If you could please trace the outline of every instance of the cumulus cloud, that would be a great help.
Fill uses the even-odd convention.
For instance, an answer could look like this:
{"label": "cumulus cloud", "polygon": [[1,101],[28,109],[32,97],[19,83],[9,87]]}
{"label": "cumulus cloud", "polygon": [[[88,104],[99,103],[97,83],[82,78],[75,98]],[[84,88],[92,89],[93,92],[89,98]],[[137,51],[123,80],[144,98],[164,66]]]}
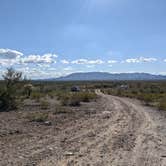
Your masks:
{"label": "cumulus cloud", "polygon": [[125,62],[130,63],[137,63],[150,62],[154,62],[158,60],[155,58],[153,58],[149,57],[151,58],[140,57],[138,58],[134,58],[128,59],[127,58]]}
{"label": "cumulus cloud", "polygon": [[24,54],[20,52],[15,50],[7,49],[0,49],[0,59],[15,59],[20,57]]}
{"label": "cumulus cloud", "polygon": [[21,59],[20,62],[23,63],[56,63],[56,62],[55,58],[59,57],[55,54],[53,54],[47,53],[49,54],[39,55],[30,55]]}
{"label": "cumulus cloud", "polygon": [[55,54],[48,53],[43,55],[33,55],[23,56],[24,54],[18,51],[9,49],[0,49],[0,65],[3,66],[7,66],[5,67],[17,64],[21,65],[24,64],[24,65],[29,64],[36,64],[34,63],[41,64],[45,64],[56,63],[56,58],[59,57]]}
{"label": "cumulus cloud", "polygon": [[65,64],[69,64],[70,62],[69,61],[64,59],[65,60],[61,60],[61,63]]}
{"label": "cumulus cloud", "polygon": [[11,59],[0,59],[0,66],[2,66],[7,67],[12,65],[16,63],[16,60],[14,59],[9,60]]}
{"label": "cumulus cloud", "polygon": [[79,59],[77,60],[75,60],[70,63],[75,64],[88,64],[86,65],[90,64],[93,65],[98,64],[102,64],[105,62],[99,59],[95,60]]}
{"label": "cumulus cloud", "polygon": [[164,62],[166,62],[166,59],[164,59]]}

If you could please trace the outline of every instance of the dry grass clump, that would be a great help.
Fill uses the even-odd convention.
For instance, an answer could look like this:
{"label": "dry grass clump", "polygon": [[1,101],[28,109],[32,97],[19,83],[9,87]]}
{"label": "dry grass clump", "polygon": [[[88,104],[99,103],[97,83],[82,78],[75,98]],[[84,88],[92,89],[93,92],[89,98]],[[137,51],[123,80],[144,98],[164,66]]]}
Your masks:
{"label": "dry grass clump", "polygon": [[40,108],[44,110],[47,109],[49,109],[50,104],[49,103],[49,102],[45,100],[41,100],[40,103]]}
{"label": "dry grass clump", "polygon": [[33,93],[32,91],[30,98],[37,101],[38,103],[40,100],[43,96],[43,94],[39,92],[34,91]]}
{"label": "dry grass clump", "polygon": [[31,122],[43,122],[47,121],[48,117],[48,113],[38,112],[33,112],[35,113],[30,113],[25,117]]}
{"label": "dry grass clump", "polygon": [[71,112],[71,109],[67,108],[69,107],[56,106],[54,111],[53,112],[54,115],[59,114],[65,114]]}
{"label": "dry grass clump", "polygon": [[163,98],[159,103],[159,109],[164,110],[166,110],[166,98]]}

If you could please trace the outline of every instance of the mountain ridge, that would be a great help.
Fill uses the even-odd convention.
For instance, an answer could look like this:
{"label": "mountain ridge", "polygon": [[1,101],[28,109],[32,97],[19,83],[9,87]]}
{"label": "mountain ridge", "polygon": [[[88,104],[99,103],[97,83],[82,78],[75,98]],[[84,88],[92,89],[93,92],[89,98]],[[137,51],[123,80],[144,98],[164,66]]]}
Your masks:
{"label": "mountain ridge", "polygon": [[133,73],[118,73],[100,72],[79,72],[77,73],[73,73],[66,76],[55,78],[51,78],[46,80],[55,81],[93,81],[106,80],[110,81],[108,80],[166,80],[166,76],[162,75],[156,75],[148,73],[137,73],[139,72]]}

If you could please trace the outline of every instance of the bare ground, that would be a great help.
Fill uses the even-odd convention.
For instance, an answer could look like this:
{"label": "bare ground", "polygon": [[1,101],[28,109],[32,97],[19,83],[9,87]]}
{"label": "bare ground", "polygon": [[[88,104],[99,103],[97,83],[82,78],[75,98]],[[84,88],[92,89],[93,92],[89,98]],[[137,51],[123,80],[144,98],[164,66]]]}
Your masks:
{"label": "bare ground", "polygon": [[[48,126],[38,123],[28,122],[24,117],[25,111],[15,112],[0,113],[0,166],[63,166],[143,166],[166,166],[166,116],[164,112],[143,106],[136,100],[105,95],[98,91],[96,92],[102,97],[96,102],[85,104],[79,108],[73,108],[65,113],[53,114],[51,109],[49,112],[49,119],[52,123],[52,125]],[[32,107],[29,112],[34,111]]]}

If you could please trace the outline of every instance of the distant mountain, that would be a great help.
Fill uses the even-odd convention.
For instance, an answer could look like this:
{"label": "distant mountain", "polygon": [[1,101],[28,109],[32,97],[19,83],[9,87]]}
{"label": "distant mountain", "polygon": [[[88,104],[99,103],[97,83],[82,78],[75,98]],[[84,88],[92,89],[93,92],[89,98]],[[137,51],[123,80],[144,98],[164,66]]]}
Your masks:
{"label": "distant mountain", "polygon": [[85,73],[74,73],[66,76],[53,79],[48,79],[51,81],[88,81],[97,80],[95,81],[104,80],[166,80],[166,76],[160,75],[156,75],[145,73],[123,73],[115,74],[104,72],[89,72]]}

